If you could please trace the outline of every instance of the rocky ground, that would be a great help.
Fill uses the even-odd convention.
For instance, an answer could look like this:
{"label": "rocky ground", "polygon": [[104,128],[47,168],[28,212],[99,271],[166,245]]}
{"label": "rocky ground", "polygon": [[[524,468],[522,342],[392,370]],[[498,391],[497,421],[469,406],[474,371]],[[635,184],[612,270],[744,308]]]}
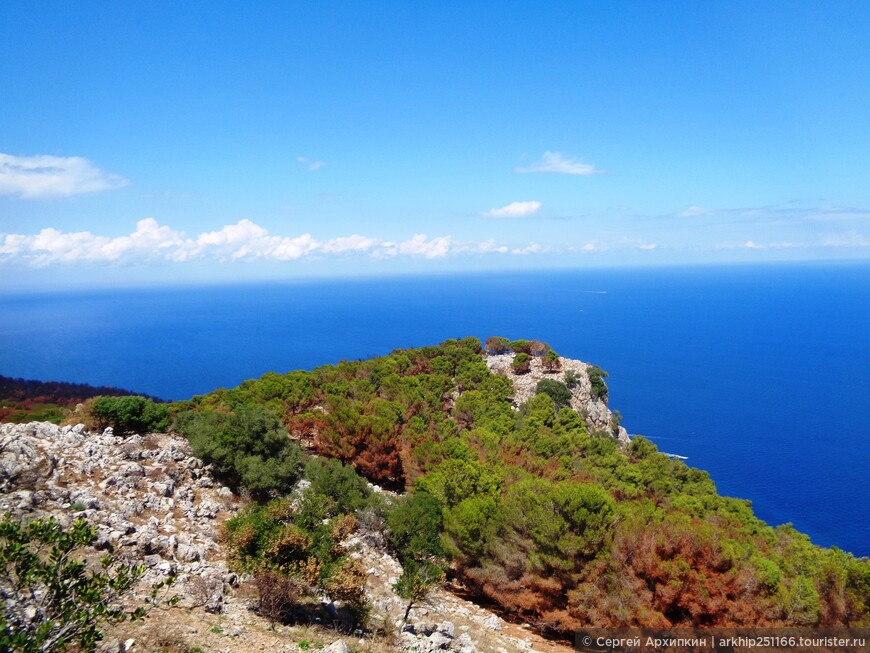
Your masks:
{"label": "rocky ground", "polygon": [[591,384],[588,371],[591,365],[579,360],[560,357],[558,367],[554,370],[544,369],[542,357],[532,357],[530,363],[530,371],[523,374],[514,373],[511,365],[515,357],[514,353],[486,355],[485,359],[490,371],[509,377],[515,387],[514,406],[516,408],[535,395],[538,382],[545,379],[563,380],[565,372],[571,370],[577,373],[579,381],[571,387],[572,397],[569,405],[585,418],[591,430],[602,431],[618,439],[623,446],[630,442],[627,431],[621,426],[614,430],[613,425],[613,412],[608,408],[607,397],[592,397]]}
{"label": "rocky ground", "polygon": [[47,423],[0,424],[0,511],[31,517],[52,515],[66,525],[82,515],[98,528],[97,549],[146,565],[140,596],[145,596],[152,582],[175,575],[173,590],[181,599],[176,607],[154,609],[143,623],[119,625],[104,643],[105,651],[158,651],[167,653],[280,651],[291,652],[316,649],[337,653],[352,650],[379,653],[385,651],[515,653],[526,651],[567,651],[571,648],[544,640],[526,628],[505,622],[498,616],[441,588],[424,603],[412,610],[407,626],[401,623],[405,605],[390,588],[402,571],[397,561],[385,551],[381,534],[375,529],[361,529],[344,544],[368,569],[367,593],[372,606],[371,624],[381,633],[347,635],[319,625],[285,626],[271,624],[255,612],[256,593],[250,580],[229,571],[218,538],[222,523],[243,506],[239,498],[215,481],[208,466],[192,455],[185,440],[168,434],[116,436],[108,429],[102,433],[87,433],[82,425],[61,427]]}

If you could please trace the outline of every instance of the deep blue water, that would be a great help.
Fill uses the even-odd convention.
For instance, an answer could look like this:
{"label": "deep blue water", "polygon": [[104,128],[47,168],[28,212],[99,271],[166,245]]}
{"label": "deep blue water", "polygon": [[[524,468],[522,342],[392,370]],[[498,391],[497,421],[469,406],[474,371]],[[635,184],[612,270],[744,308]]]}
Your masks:
{"label": "deep blue water", "polygon": [[279,372],[383,354],[395,348],[435,344],[450,337],[499,335],[547,340],[560,354],[596,363],[610,372],[611,407],[621,410],[628,432],[646,434],[665,451],[688,456],[688,464],[709,470],[721,493],[750,499],[760,517],[774,524],[790,521],[820,545],[835,545],[860,555],[870,555],[870,382],[870,264],[818,264],[496,274],[137,290],[0,295],[0,374],[118,386],[170,399],[185,398],[274,370]]}

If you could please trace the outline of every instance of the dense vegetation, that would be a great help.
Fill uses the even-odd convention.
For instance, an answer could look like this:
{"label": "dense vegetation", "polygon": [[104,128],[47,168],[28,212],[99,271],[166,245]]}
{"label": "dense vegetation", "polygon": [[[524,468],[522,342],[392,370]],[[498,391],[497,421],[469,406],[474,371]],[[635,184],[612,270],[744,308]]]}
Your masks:
{"label": "dense vegetation", "polygon": [[110,396],[126,396],[136,394],[126,390],[110,387],[97,387],[79,383],[47,382],[8,377],[0,375],[0,421],[20,423],[31,421],[48,421],[59,424],[76,404],[101,395]]}
{"label": "dense vegetation", "polygon": [[[773,528],[756,519],[747,501],[719,496],[709,475],[659,453],[651,442],[638,436],[625,451],[612,439],[591,434],[581,415],[566,406],[566,390],[580,381],[576,373],[541,384],[537,395],[515,411],[511,403],[513,388],[509,378],[489,373],[477,339],[449,340],[439,346],[397,351],[386,357],[317,368],[311,372],[274,373],[173,406],[177,422],[214,461],[226,460],[221,451],[239,441],[227,425],[235,415],[255,405],[273,415],[270,429],[286,428],[292,438],[313,452],[345,463],[375,483],[413,492],[386,513],[388,538],[402,555],[407,574],[396,587],[411,601],[438,579],[449,559],[450,573],[500,605],[539,626],[564,633],[585,625],[808,625],[867,624],[870,619],[870,564],[839,550],[818,548],[789,525]],[[334,569],[344,569],[340,552],[330,553],[329,524],[306,521],[307,499],[294,513],[282,512],[279,526],[263,526],[246,564],[270,560],[260,552],[275,549],[285,527],[296,534],[293,564],[322,550],[314,587],[329,587]],[[259,451],[243,443],[241,450],[293,471],[282,476],[266,464],[230,463],[236,481],[269,496],[285,494],[299,475],[300,451],[269,453],[266,436]],[[484,348],[490,352],[518,351],[527,356],[547,356],[548,346],[491,337]],[[593,366],[587,373],[595,396],[606,395],[605,372]],[[366,502],[361,494],[357,504],[345,502],[321,514],[333,521]],[[201,445],[191,424],[213,425],[214,445]],[[246,520],[277,509],[253,507]],[[245,470],[268,477],[268,484],[246,475]],[[348,475],[343,486],[354,487]]]}

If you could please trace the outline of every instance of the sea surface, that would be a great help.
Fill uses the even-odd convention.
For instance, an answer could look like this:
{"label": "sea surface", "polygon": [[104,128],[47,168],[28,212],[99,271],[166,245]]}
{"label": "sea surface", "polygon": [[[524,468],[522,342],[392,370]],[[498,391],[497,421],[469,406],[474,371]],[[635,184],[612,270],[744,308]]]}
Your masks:
{"label": "sea surface", "polygon": [[621,411],[628,432],[647,435],[664,451],[689,457],[686,463],[709,471],[721,493],[752,500],[757,515],[773,524],[791,522],[819,545],[835,545],[861,556],[870,553],[870,265],[858,263],[509,273],[151,289],[0,294],[0,375],[118,386],[168,399],[186,398],[272,371],[281,372],[385,354],[396,348],[434,344],[451,337],[498,335],[545,340],[562,355],[595,363],[609,371],[610,406]]}

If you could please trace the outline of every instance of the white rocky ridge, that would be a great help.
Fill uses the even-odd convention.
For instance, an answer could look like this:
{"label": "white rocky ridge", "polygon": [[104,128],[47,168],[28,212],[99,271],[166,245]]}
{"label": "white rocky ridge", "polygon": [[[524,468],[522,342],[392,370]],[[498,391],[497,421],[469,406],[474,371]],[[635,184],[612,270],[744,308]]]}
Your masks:
{"label": "white rocky ridge", "polygon": [[589,369],[593,366],[582,361],[563,357],[559,357],[557,366],[552,369],[545,368],[542,357],[532,356],[530,360],[530,371],[519,375],[513,371],[512,364],[515,357],[513,352],[503,354],[488,354],[484,357],[487,365],[492,372],[506,376],[512,381],[515,391],[513,399],[513,408],[518,409],[521,404],[535,396],[537,383],[544,379],[563,380],[566,371],[575,371],[578,381],[570,388],[572,395],[569,406],[579,413],[586,421],[590,431],[604,432],[618,440],[623,447],[631,442],[628,433],[622,425],[614,429],[614,413],[608,408],[607,397],[593,397]]}

